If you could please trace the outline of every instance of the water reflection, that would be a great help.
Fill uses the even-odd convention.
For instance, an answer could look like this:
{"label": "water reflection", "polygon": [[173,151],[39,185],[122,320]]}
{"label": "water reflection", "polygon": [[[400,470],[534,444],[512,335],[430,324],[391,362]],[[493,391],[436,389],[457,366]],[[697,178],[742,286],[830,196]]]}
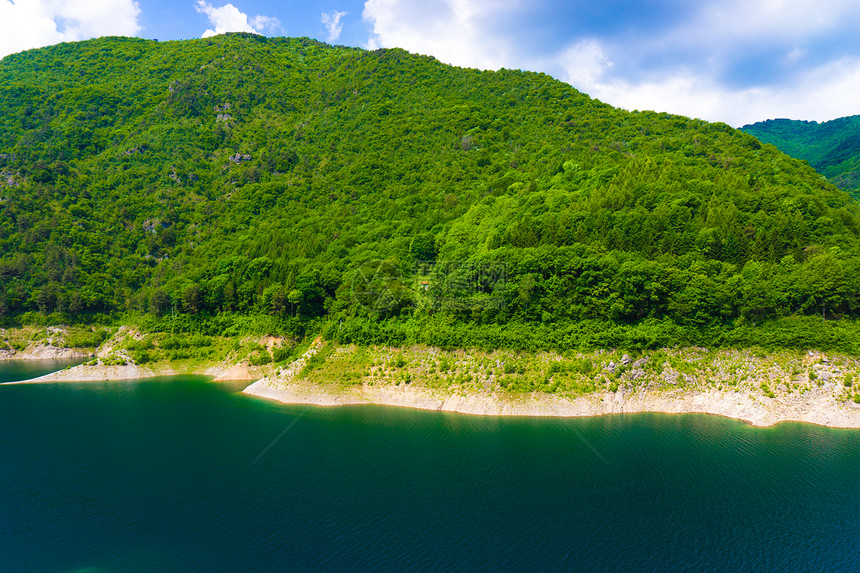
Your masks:
{"label": "water reflection", "polygon": [[29,360],[6,360],[0,361],[0,383],[13,382],[27,380],[78,365],[88,360],[88,358],[83,358],[51,359]]}

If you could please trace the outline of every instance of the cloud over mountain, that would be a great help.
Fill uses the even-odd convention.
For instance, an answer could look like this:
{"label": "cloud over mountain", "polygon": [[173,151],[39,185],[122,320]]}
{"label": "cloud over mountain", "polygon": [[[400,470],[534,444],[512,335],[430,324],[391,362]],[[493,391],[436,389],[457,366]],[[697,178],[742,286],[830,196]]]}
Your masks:
{"label": "cloud over mountain", "polygon": [[203,38],[230,32],[246,32],[258,34],[278,31],[281,27],[280,23],[277,18],[259,15],[250,18],[247,14],[241,11],[234,5],[229,3],[219,7],[215,7],[204,0],[199,0],[195,6],[196,11],[206,15],[214,29],[207,29],[202,33]]}
{"label": "cloud over mountain", "polygon": [[0,0],[0,57],[12,53],[66,41],[73,41],[107,35],[137,35],[141,28],[138,21],[140,10],[138,3],[132,0],[15,0]]}
{"label": "cloud over mountain", "polygon": [[860,4],[843,0],[769,0],[753,3],[736,0],[712,0],[680,5],[672,0],[653,0],[635,5],[621,0],[602,2],[546,0],[535,3],[512,0],[366,0],[363,15],[371,30],[368,47],[397,47],[434,56],[449,64],[486,69],[515,68],[545,71],[606,102],[630,109],[656,109],[739,125],[762,118],[782,116],[821,120],[858,113],[855,94],[860,92],[860,39],[855,31],[860,18]]}

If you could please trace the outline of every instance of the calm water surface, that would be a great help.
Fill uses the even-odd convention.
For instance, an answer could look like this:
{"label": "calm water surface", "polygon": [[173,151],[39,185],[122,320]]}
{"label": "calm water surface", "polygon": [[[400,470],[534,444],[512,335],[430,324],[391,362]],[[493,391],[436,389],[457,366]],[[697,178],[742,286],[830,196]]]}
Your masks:
{"label": "calm water surface", "polygon": [[133,382],[0,386],[0,571],[96,572],[123,571],[430,570],[856,571],[860,554],[860,432],[792,424],[759,430],[728,419],[697,415],[632,415],[570,420],[489,418],[379,407],[316,408],[283,406],[247,397],[196,377]]}
{"label": "calm water surface", "polygon": [[17,360],[0,361],[0,383],[4,383],[29,379],[37,377],[69,367],[81,364],[87,360],[86,358],[72,358],[70,359]]}

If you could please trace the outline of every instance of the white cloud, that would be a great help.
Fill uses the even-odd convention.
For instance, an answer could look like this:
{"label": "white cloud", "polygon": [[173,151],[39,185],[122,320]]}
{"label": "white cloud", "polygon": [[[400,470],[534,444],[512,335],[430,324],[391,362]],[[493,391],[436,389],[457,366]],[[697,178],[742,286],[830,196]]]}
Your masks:
{"label": "white cloud", "polygon": [[513,14],[519,4],[517,0],[476,1],[472,0],[366,0],[362,18],[372,26],[372,33],[366,45],[369,50],[384,47],[398,47],[417,53],[431,55],[448,64],[485,69],[495,69],[509,65],[512,56],[509,52],[510,45],[504,38],[488,33],[485,26],[493,18]]}
{"label": "white cloud", "polygon": [[[860,4],[854,0],[759,0],[752,2],[745,0],[706,0],[672,27],[656,32],[641,30],[635,38],[616,39],[612,52],[619,55],[626,52],[628,59],[654,62],[683,60],[687,66],[696,68],[705,74],[727,70],[747,58],[760,56],[764,59],[772,58],[772,66],[802,65],[805,55],[812,51],[808,46],[842,37],[855,35],[856,22],[860,19]],[[771,55],[782,53],[782,58]],[[829,47],[824,50],[830,52],[833,48]]]}
{"label": "white cloud", "polygon": [[252,27],[259,32],[263,33],[263,32],[271,34],[282,32],[283,30],[281,23],[277,18],[261,15],[256,15],[249,20]]}
{"label": "white cloud", "polygon": [[686,32],[692,40],[718,37],[724,40],[737,39],[744,41],[756,41],[791,38],[797,39],[819,34],[841,25],[849,19],[856,19],[860,8],[855,0],[759,0],[752,2],[745,0],[734,0],[719,2],[711,1],[702,3],[701,9],[693,20],[685,25]]}
{"label": "white cloud", "polygon": [[598,42],[594,40],[584,40],[567,48],[556,58],[567,74],[562,79],[575,86],[597,85],[613,65],[607,57]]}
{"label": "white cloud", "polygon": [[228,32],[244,32],[257,33],[248,21],[248,16],[231,4],[227,4],[217,8],[209,4],[203,0],[198,0],[196,7],[197,12],[205,14],[208,18],[210,23],[214,26],[214,30],[208,29],[200,36],[204,38]]}
{"label": "white cloud", "polygon": [[330,13],[322,13],[321,18],[321,23],[325,25],[328,32],[327,40],[326,41],[330,43],[338,40],[341,34],[343,25],[342,20],[343,16],[347,15],[347,12],[334,10]]}
{"label": "white cloud", "polygon": [[0,0],[0,57],[23,50],[40,47],[66,41],[75,41],[108,35],[134,36],[140,32],[138,17],[140,13],[139,5],[134,0]]}
{"label": "white cloud", "polygon": [[214,28],[205,30],[201,37],[205,38],[230,32],[246,32],[259,34],[265,31],[274,32],[281,28],[280,22],[275,18],[260,15],[249,18],[247,14],[241,11],[231,3],[218,7],[213,6],[204,0],[198,0],[195,8],[197,12],[205,14]]}
{"label": "white cloud", "polygon": [[[742,0],[704,3],[701,10],[665,33],[635,38],[634,42],[612,39],[576,43],[560,52],[556,59],[563,70],[557,76],[585,92],[608,103],[627,109],[651,109],[728,123],[735,126],[777,117],[824,121],[858,113],[856,93],[860,93],[860,58],[824,53],[814,47],[817,41],[839,37],[848,22],[856,22],[860,16],[860,5],[852,0],[764,0],[752,3]],[[648,74],[626,76],[613,73],[614,59],[623,60],[629,69],[644,61],[651,65]],[[746,64],[751,56],[755,64]],[[679,59],[677,54],[691,54]],[[819,58],[810,58],[812,52]]]}
{"label": "white cloud", "polygon": [[[593,97],[621,108],[662,111],[713,121],[721,121],[736,127],[770,118],[787,118],[822,121],[858,113],[856,93],[860,93],[860,58],[848,58],[804,71],[790,86],[771,86],[765,85],[734,89],[723,85],[711,74],[679,68],[668,73],[638,82],[612,77],[603,72],[613,64],[602,60],[598,45],[593,61],[584,57],[586,73],[575,67],[566,70],[567,77],[562,78]],[[598,73],[587,73],[589,69],[598,70]],[[574,82],[575,76],[584,81]],[[578,62],[574,59],[567,62]]]}
{"label": "white cloud", "polygon": [[[522,0],[366,0],[362,16],[372,29],[366,48],[397,47],[433,56],[449,64],[486,69],[517,68],[547,72],[610,104],[630,109],[653,109],[736,125],[776,117],[823,120],[860,113],[855,93],[860,93],[860,58],[857,54],[856,24],[860,19],[860,3],[852,0],[705,0],[676,10],[654,27],[653,23],[617,25],[610,5],[593,4],[588,17],[599,21],[597,27],[565,38],[561,32],[548,41],[525,40],[523,22],[531,21],[558,30],[557,22],[570,22],[573,30],[580,17],[574,6],[547,10],[547,3]],[[542,11],[556,22],[534,20],[533,16]]]}
{"label": "white cloud", "polygon": [[800,48],[795,48],[785,55],[783,61],[786,63],[791,64],[802,61],[807,55],[807,50]]}

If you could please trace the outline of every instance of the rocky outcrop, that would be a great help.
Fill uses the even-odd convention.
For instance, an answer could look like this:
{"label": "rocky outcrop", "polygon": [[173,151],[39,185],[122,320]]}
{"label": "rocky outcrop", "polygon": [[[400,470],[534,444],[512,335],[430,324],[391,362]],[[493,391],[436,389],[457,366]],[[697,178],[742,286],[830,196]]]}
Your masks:
{"label": "rocky outcrop", "polygon": [[52,345],[35,345],[21,351],[10,349],[0,350],[0,360],[34,360],[57,359],[65,359],[86,358],[92,356],[92,353],[81,349],[57,347]]}

